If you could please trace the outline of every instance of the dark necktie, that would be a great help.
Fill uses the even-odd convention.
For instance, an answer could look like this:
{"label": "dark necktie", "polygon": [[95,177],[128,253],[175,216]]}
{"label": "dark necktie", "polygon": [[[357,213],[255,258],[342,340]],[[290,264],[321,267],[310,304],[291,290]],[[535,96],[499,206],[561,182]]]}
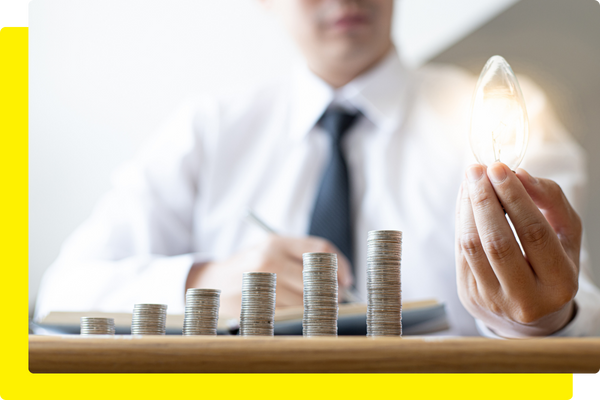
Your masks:
{"label": "dark necktie", "polygon": [[348,259],[354,271],[353,260],[353,233],[351,221],[350,202],[350,187],[347,166],[341,145],[342,138],[357,119],[359,113],[352,114],[340,109],[328,109],[323,115],[319,121],[320,126],[327,132],[331,139],[331,149],[329,161],[322,178],[312,213],[309,234],[327,239],[333,243]]}

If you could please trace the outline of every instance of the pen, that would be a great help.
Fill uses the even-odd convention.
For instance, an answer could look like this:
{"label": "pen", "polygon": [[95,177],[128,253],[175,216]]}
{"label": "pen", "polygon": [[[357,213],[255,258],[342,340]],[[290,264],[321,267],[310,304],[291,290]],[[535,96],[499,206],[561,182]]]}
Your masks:
{"label": "pen", "polygon": [[[248,207],[246,209],[246,216],[247,220],[253,223],[264,230],[264,231],[274,235],[278,235],[278,233],[263,221]],[[340,290],[344,302],[357,303],[361,302],[359,297],[352,288],[344,288]]]}
{"label": "pen", "polygon": [[260,218],[256,216],[254,212],[249,208],[247,208],[247,216],[248,220],[254,223],[258,226],[260,227],[267,232],[274,235],[278,235],[279,234],[260,219]]}

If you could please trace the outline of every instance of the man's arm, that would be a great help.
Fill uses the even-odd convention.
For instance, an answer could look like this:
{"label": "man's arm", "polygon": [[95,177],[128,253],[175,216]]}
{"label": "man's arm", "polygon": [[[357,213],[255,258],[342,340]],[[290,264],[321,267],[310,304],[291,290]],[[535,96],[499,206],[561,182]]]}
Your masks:
{"label": "man's arm", "polygon": [[277,274],[277,292],[276,299],[277,307],[298,306],[303,304],[302,253],[314,252],[336,253],[338,257],[338,279],[340,287],[349,287],[353,281],[351,269],[348,261],[343,254],[330,242],[322,238],[311,236],[300,238],[271,235],[270,237],[258,245],[233,255],[226,260],[209,262],[195,265],[187,279],[187,287],[208,287],[221,289],[220,304],[220,311],[222,315],[230,317],[238,317],[241,307],[241,298],[242,276],[244,272],[269,272]]}
{"label": "man's arm", "polygon": [[243,272],[260,271],[277,273],[277,305],[302,305],[302,252],[338,252],[338,268],[341,286],[351,285],[352,279],[349,264],[332,244],[323,239],[311,237],[301,238],[270,237],[260,244],[223,260],[214,260],[211,254],[196,252],[197,246],[194,242],[195,232],[201,225],[194,208],[202,193],[203,175],[210,163],[207,159],[215,155],[211,145],[206,142],[219,136],[215,131],[205,132],[208,126],[217,126],[216,106],[208,101],[199,104],[191,103],[180,111],[148,146],[118,174],[113,188],[97,205],[92,215],[65,243],[59,257],[44,276],[36,308],[36,320],[51,311],[90,311],[131,312],[134,303],[147,302],[168,304],[170,313],[184,313],[185,289],[192,287],[208,287],[222,290],[221,301],[223,314],[234,318],[239,315],[241,298],[241,278]]}
{"label": "man's arm", "polygon": [[96,205],[91,216],[72,234],[62,247],[59,257],[47,271],[42,282],[36,307],[36,319],[53,310],[70,311],[85,311],[89,310],[131,312],[134,303],[141,302],[167,303],[171,311],[182,312],[185,284],[189,270],[194,263],[207,260],[208,255],[195,254],[193,243],[193,208],[202,180],[200,176],[204,155],[200,120],[211,120],[212,103],[208,99],[205,103],[191,103],[180,109],[146,146],[114,176],[112,188]]}

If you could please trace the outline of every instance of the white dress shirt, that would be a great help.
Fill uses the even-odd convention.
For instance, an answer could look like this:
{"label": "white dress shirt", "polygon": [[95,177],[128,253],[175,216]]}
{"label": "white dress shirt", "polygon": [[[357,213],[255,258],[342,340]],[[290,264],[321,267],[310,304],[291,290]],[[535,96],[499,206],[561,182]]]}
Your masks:
{"label": "white dress shirt", "polygon": [[[357,290],[366,299],[366,239],[368,230],[391,229],[403,231],[402,278],[402,300],[437,299],[446,303],[450,326],[449,335],[494,335],[481,324],[478,331],[475,319],[462,307],[457,294],[454,251],[454,225],[456,197],[467,165],[474,162],[467,139],[470,101],[476,80],[452,67],[427,67],[417,71],[405,70],[394,50],[378,66],[336,91],[303,66],[296,68],[289,79],[269,83],[248,94],[231,99],[200,98],[188,103],[132,161],[115,176],[114,187],[99,203],[90,218],[66,241],[58,259],[47,271],[38,296],[37,319],[53,310],[131,312],[134,302],[168,303],[170,313],[183,313],[185,281],[193,262],[224,259],[263,240],[267,234],[244,219],[246,206],[282,235],[303,236],[308,232],[311,211],[330,150],[329,137],[315,124],[330,104],[360,110],[364,115],[345,136],[343,144],[350,175]],[[536,176],[557,180],[576,209],[580,205],[585,182],[583,152],[548,111],[545,96],[533,86],[522,80],[531,126],[531,140],[522,166]],[[579,310],[573,322],[556,334],[581,335],[600,335],[600,293],[582,273],[580,289],[576,299]],[[588,271],[585,251],[582,258],[582,271]]]}

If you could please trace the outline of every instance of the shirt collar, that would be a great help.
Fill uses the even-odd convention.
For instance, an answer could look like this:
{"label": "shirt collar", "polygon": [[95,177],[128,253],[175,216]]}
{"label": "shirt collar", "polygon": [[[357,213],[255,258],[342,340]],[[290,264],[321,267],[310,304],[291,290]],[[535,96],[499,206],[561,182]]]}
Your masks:
{"label": "shirt collar", "polygon": [[302,138],[313,128],[326,109],[332,102],[341,106],[348,105],[352,108],[359,109],[376,127],[381,128],[394,121],[398,118],[404,101],[407,84],[407,73],[398,56],[396,50],[392,49],[384,59],[374,67],[337,90],[333,88],[309,70],[305,64],[295,69],[292,78],[291,127],[291,135],[295,138]]}

